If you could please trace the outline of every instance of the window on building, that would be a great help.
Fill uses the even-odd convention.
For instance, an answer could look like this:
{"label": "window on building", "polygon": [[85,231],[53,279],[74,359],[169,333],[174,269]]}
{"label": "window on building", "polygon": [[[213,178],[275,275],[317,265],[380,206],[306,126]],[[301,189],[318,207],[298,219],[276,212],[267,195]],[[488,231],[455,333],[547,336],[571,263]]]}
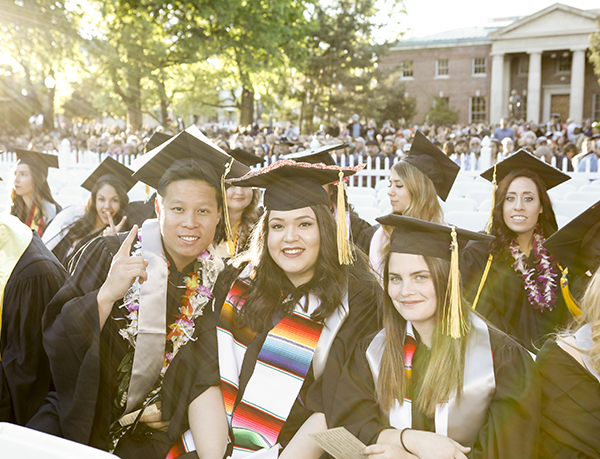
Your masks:
{"label": "window on building", "polygon": [[572,63],[571,54],[566,52],[561,54],[558,58],[557,66],[557,72],[560,73],[567,73],[571,72],[571,61]]}
{"label": "window on building", "polygon": [[520,75],[524,75],[528,74],[529,66],[529,56],[523,56],[519,58],[518,65],[518,74]]}
{"label": "window on building", "polygon": [[413,71],[413,61],[404,61],[400,62],[400,72],[401,78],[411,78],[414,76]]}
{"label": "window on building", "polygon": [[486,73],[486,58],[484,57],[479,57],[477,58],[473,58],[473,75],[485,75]]}
{"label": "window on building", "polygon": [[436,60],[436,76],[439,77],[445,77],[449,76],[449,60],[447,59],[440,59]]}
{"label": "window on building", "polygon": [[600,94],[594,94],[593,97],[593,106],[592,119],[595,120],[600,120]]}
{"label": "window on building", "polygon": [[487,114],[486,97],[482,96],[470,97],[470,123],[475,123],[486,122]]}

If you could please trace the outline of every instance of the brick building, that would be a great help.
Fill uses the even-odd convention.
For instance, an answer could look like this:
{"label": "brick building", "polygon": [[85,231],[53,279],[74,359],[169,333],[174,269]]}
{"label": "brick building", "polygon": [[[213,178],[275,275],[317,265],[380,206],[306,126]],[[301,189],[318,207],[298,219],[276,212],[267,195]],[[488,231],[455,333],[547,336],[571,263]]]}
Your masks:
{"label": "brick building", "polygon": [[382,68],[398,68],[408,96],[417,98],[417,112],[415,121],[422,122],[436,97],[445,98],[451,107],[459,111],[459,122],[498,122],[499,118],[509,114],[508,102],[511,91],[515,90],[522,101],[521,117],[528,120],[547,121],[552,113],[560,113],[562,121],[571,118],[580,123],[586,118],[600,120],[600,86],[586,55],[590,34],[598,31],[597,12],[586,11],[560,4],[555,4],[529,16],[507,20],[503,26],[477,27],[454,30],[398,42],[382,60]]}

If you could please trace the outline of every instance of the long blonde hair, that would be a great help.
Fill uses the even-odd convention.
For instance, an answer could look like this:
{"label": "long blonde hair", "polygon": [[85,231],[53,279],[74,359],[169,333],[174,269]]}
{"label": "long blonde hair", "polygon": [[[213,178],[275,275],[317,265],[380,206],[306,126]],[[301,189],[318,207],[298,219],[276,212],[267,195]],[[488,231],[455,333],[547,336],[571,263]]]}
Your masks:
{"label": "long blonde hair", "polygon": [[[450,262],[442,259],[423,256],[431,272],[435,288],[438,307],[436,312],[438,319],[433,336],[431,358],[422,379],[422,385],[418,399],[413,401],[421,412],[429,416],[434,416],[437,404],[450,398],[454,392],[460,398],[464,379],[465,352],[468,334],[459,339],[454,339],[444,333],[444,312],[449,306],[446,296],[446,288],[450,271]],[[377,387],[377,397],[380,407],[385,411],[389,411],[394,405],[396,400],[403,401],[410,394],[405,370],[403,347],[406,330],[406,323],[394,306],[388,292],[389,253],[386,262],[384,281],[386,294],[383,304],[383,325],[386,331],[386,340]],[[467,317],[470,310],[469,302],[462,300],[463,316]]]}
{"label": "long blonde hair", "polygon": [[[410,196],[410,204],[401,215],[441,224],[444,224],[444,216],[443,211],[439,203],[436,191],[432,181],[422,172],[418,168],[407,162],[401,160],[394,164],[391,170],[395,172],[406,189]],[[388,242],[381,247],[381,254],[389,252],[389,241],[391,234],[393,227],[383,226],[388,236],[386,239]]]}
{"label": "long blonde hair", "polygon": [[598,372],[600,372],[600,268],[598,268],[586,288],[580,303],[582,313],[577,319],[575,330],[586,324],[591,324],[592,330],[592,336],[593,344],[589,352],[593,367]]}

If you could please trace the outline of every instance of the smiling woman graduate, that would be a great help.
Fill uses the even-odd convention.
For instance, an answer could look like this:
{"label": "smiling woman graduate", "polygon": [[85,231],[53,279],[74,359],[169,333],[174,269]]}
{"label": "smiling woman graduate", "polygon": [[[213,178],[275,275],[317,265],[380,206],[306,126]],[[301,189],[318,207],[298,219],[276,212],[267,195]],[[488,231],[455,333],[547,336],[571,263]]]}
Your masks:
{"label": "smiling woman graduate", "polygon": [[539,379],[532,359],[528,352],[508,336],[487,323],[462,298],[457,252],[470,240],[489,241],[490,236],[401,216],[391,215],[377,219],[381,223],[393,227],[389,253],[385,259],[385,295],[382,311],[384,330],[359,344],[345,367],[335,391],[332,413],[327,418],[329,427],[344,426],[368,446],[362,453],[368,458],[407,459],[472,458],[536,458],[540,402]]}
{"label": "smiling woman graduate", "polygon": [[[180,354],[196,330],[200,336],[204,328],[203,312],[212,297],[212,289],[223,264],[215,253],[212,243],[222,212],[222,178],[231,167],[231,174],[243,175],[249,170],[207,140],[194,125],[134,164],[135,178],[157,189],[156,209],[157,219],[146,220],[140,232],[136,225],[128,235],[124,233],[96,238],[78,253],[73,274],[48,307],[44,317],[44,344],[47,351],[56,389],[56,397],[48,399],[47,416],[41,416],[33,426],[88,445],[115,452],[121,458],[163,458],[174,441],[187,427],[187,421],[170,422],[176,412],[186,411],[189,401],[184,397],[187,384],[199,371],[204,379],[194,389],[200,393],[218,384],[214,329],[205,330],[213,335],[213,349],[205,348],[202,355],[194,354],[195,361],[185,360]],[[52,406],[58,411],[59,427],[52,423]]]}
{"label": "smiling woman graduate", "polygon": [[[378,285],[362,259],[353,260],[353,247],[348,244],[347,228],[337,226],[329,207],[329,197],[323,186],[355,173],[355,169],[282,160],[266,168],[231,182],[237,185],[265,188],[264,202],[266,210],[253,231],[249,250],[233,260],[218,279],[219,290],[215,295],[220,379],[223,398],[207,410],[207,394],[203,393],[189,406],[191,432],[172,453],[171,458],[190,450],[190,437],[195,441],[199,457],[221,457],[227,443],[227,431],[206,441],[205,428],[220,419],[228,422],[231,440],[226,454],[236,458],[268,453],[277,457],[278,444],[285,447],[304,422],[325,424],[322,412],[327,411],[328,400],[311,410],[306,407],[306,392],[326,374],[339,375],[341,368],[329,365],[329,355],[351,349],[354,340],[377,329],[376,309]],[[295,453],[304,456],[307,444],[295,441]],[[338,216],[345,222],[345,206],[340,206]],[[285,448],[282,457],[293,453]],[[335,381],[337,376],[326,378]]]}
{"label": "smiling woman graduate", "polygon": [[551,253],[541,244],[557,230],[556,219],[547,190],[569,179],[567,175],[522,150],[482,173],[481,177],[499,185],[494,193],[494,204],[492,208],[490,231],[496,238],[492,244],[477,242],[470,244],[463,253],[463,274],[468,293],[467,297],[481,314],[501,330],[516,338],[533,353],[543,343],[540,339],[568,321],[571,315],[559,287],[560,273]]}

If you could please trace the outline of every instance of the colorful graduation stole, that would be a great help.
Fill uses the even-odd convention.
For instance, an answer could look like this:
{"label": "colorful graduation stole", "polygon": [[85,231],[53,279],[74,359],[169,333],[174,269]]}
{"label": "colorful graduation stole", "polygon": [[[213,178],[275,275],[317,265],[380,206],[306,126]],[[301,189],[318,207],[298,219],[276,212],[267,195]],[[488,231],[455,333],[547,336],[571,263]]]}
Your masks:
{"label": "colorful graduation stole", "polygon": [[[44,231],[45,226],[45,222],[43,216],[37,206],[33,205],[31,209],[25,222],[25,224],[38,233],[39,236],[41,237]],[[39,226],[36,222],[36,219],[39,215]]]}
{"label": "colorful graduation stole", "polygon": [[19,219],[11,215],[0,215],[0,331],[1,329],[1,324],[4,296],[5,289],[13,270],[23,254],[31,242],[33,237],[31,229],[23,224]]}
{"label": "colorful graduation stole", "polygon": [[[472,445],[476,439],[479,429],[484,425],[488,409],[496,388],[495,376],[489,330],[485,322],[476,314],[472,313],[469,317],[471,324],[470,333],[463,339],[468,339],[465,354],[464,380],[462,394],[459,399],[454,393],[448,401],[439,403],[436,408],[435,419],[435,433],[448,436],[454,440],[466,446]],[[382,355],[385,348],[386,335],[384,329],[378,333],[369,346],[366,353],[367,360],[376,386],[380,369]],[[397,400],[395,405],[388,414],[390,425],[399,430],[412,427],[412,403],[411,399],[405,399],[401,405]],[[407,322],[407,335],[404,346],[404,357],[410,359],[410,374],[407,369],[407,376],[412,376],[412,357],[416,348],[412,349],[413,344],[406,344],[414,338],[411,322]]]}

